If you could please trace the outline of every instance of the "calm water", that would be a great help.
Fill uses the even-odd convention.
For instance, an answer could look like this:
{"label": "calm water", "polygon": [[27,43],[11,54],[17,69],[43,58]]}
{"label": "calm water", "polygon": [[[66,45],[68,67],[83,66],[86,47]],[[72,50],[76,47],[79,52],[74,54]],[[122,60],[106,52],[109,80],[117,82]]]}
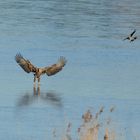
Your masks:
{"label": "calm water", "polygon": [[[105,118],[110,116],[108,110],[110,106],[115,105],[116,109],[112,115],[113,123],[118,139],[140,139],[139,129],[140,125],[139,121],[140,115],[140,42],[139,37],[140,33],[140,4],[139,0],[89,0],[12,0],[0,1],[0,65],[1,63],[0,72],[1,95],[0,102],[0,139],[5,140],[42,140],[53,139],[52,134],[55,129],[59,138],[70,121],[72,124],[72,135],[74,140],[77,137],[76,132],[81,123],[81,116],[88,108],[93,108],[93,112],[97,111],[100,106],[104,106],[106,112],[104,115]],[[24,57],[29,59],[34,64],[38,66],[46,66],[55,63],[60,56],[65,56],[68,62],[65,68],[58,74],[52,77],[42,77],[40,90],[40,96],[34,95],[37,91],[33,87],[33,75],[25,73],[15,62],[14,57],[19,51]],[[137,30],[136,34],[138,39],[132,43],[125,41],[121,41],[136,28]],[[101,132],[100,140],[102,138],[104,132]]]}

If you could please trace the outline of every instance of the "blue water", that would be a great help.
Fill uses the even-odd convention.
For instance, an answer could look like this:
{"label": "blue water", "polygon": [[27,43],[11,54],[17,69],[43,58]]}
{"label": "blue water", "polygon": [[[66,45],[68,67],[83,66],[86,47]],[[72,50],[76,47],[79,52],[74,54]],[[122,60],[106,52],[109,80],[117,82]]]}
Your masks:
{"label": "blue water", "polygon": [[[103,119],[110,116],[108,111],[111,105],[115,105],[116,109],[111,115],[114,123],[112,124],[116,133],[116,139],[140,139],[139,131],[140,125],[139,121],[140,115],[140,72],[140,42],[139,38],[140,32],[140,15],[140,4],[139,0],[117,0],[113,1],[99,0],[41,0],[6,0],[0,2],[0,65],[0,83],[1,87],[0,94],[0,139],[5,140],[40,140],[53,139],[53,130],[56,129],[60,140],[68,123],[72,122],[72,135],[73,139],[77,138],[76,132],[82,121],[81,116],[87,109],[92,108],[94,113],[102,106],[106,107]],[[51,77],[43,76],[41,80],[40,92],[40,96],[34,95],[33,84],[33,75],[25,73],[15,62],[14,57],[19,52],[35,65],[39,67],[50,65],[56,62],[60,56],[65,56],[68,62],[62,71],[56,75]],[[138,39],[131,43],[123,40],[135,28]],[[103,135],[104,131],[100,134]]]}

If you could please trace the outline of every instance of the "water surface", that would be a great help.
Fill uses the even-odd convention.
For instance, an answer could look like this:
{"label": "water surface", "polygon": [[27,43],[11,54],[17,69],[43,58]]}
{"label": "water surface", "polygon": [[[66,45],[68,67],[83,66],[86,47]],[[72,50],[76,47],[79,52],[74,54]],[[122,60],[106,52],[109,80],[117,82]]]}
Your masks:
{"label": "water surface", "polygon": [[[0,82],[1,86],[0,113],[0,139],[7,140],[20,140],[18,139],[27,140],[52,139],[54,129],[56,129],[59,137],[63,134],[64,130],[70,121],[72,124],[72,136],[75,140],[77,136],[76,132],[82,121],[81,116],[88,108],[92,108],[94,113],[101,106],[105,107],[105,112],[103,119],[109,116],[108,109],[113,105],[117,106],[113,114],[112,112],[113,126],[119,139],[137,139],[140,137],[139,133],[140,103],[139,104],[140,97],[139,90],[140,76],[139,72],[140,68],[140,44],[139,37],[140,19],[139,15],[140,11],[140,2],[137,0],[117,0],[113,1],[99,0],[40,0],[6,0],[0,2],[0,65],[1,63],[0,71],[1,75]],[[40,95],[34,95],[33,82],[33,75],[25,73],[15,62],[14,57],[19,52],[38,67],[50,65],[56,62],[60,56],[65,56],[68,61],[67,65],[61,72],[54,76],[50,77],[45,76],[41,78]],[[122,41],[133,29],[137,30],[136,34],[139,38],[130,44],[129,41]],[[104,132],[101,132],[101,140]]]}

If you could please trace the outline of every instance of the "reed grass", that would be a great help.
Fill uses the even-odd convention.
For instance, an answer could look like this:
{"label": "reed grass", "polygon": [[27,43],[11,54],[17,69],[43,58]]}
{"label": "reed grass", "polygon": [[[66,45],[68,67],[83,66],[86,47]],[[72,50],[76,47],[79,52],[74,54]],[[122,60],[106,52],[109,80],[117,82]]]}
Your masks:
{"label": "reed grass", "polygon": [[[80,126],[77,130],[77,138],[73,139],[72,138],[71,133],[72,123],[68,123],[64,133],[60,140],[99,140],[99,135],[102,135],[102,137],[100,137],[100,139],[105,140],[115,140],[116,136],[115,135],[115,131],[110,129],[109,126],[111,123],[111,118],[106,119],[108,120],[103,119],[104,122],[101,122],[100,118],[104,112],[105,107],[104,109],[103,105],[98,111],[94,113],[89,109],[83,114],[81,120],[82,118],[82,124]],[[109,113],[112,113],[115,109],[115,107],[114,106],[109,109]],[[103,131],[101,133],[100,129]],[[55,137],[54,133],[53,134]],[[103,126],[104,124],[104,128]],[[102,127],[102,130],[101,128]]]}

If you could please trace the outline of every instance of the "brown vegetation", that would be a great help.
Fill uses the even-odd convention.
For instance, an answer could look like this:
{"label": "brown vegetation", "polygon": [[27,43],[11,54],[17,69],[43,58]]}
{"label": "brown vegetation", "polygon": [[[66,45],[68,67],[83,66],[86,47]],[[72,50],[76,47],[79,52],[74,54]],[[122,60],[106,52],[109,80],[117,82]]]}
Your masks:
{"label": "brown vegetation", "polygon": [[[104,107],[102,106],[97,112],[93,114],[89,108],[82,116],[82,123],[78,129],[77,128],[78,135],[78,139],[73,139],[76,140],[96,140],[100,139],[105,140],[115,140],[115,134],[114,130],[110,129],[110,127],[109,127],[111,123],[111,118],[108,118],[107,120],[101,116],[104,111]],[[72,140],[71,133],[71,131],[72,123],[68,123],[62,138],[60,139],[63,140]],[[115,108],[114,106],[109,109],[109,112],[113,112]],[[100,116],[103,118],[101,119],[100,120]],[[104,121],[102,122],[101,120],[102,120]],[[54,136],[54,131],[53,134]]]}

